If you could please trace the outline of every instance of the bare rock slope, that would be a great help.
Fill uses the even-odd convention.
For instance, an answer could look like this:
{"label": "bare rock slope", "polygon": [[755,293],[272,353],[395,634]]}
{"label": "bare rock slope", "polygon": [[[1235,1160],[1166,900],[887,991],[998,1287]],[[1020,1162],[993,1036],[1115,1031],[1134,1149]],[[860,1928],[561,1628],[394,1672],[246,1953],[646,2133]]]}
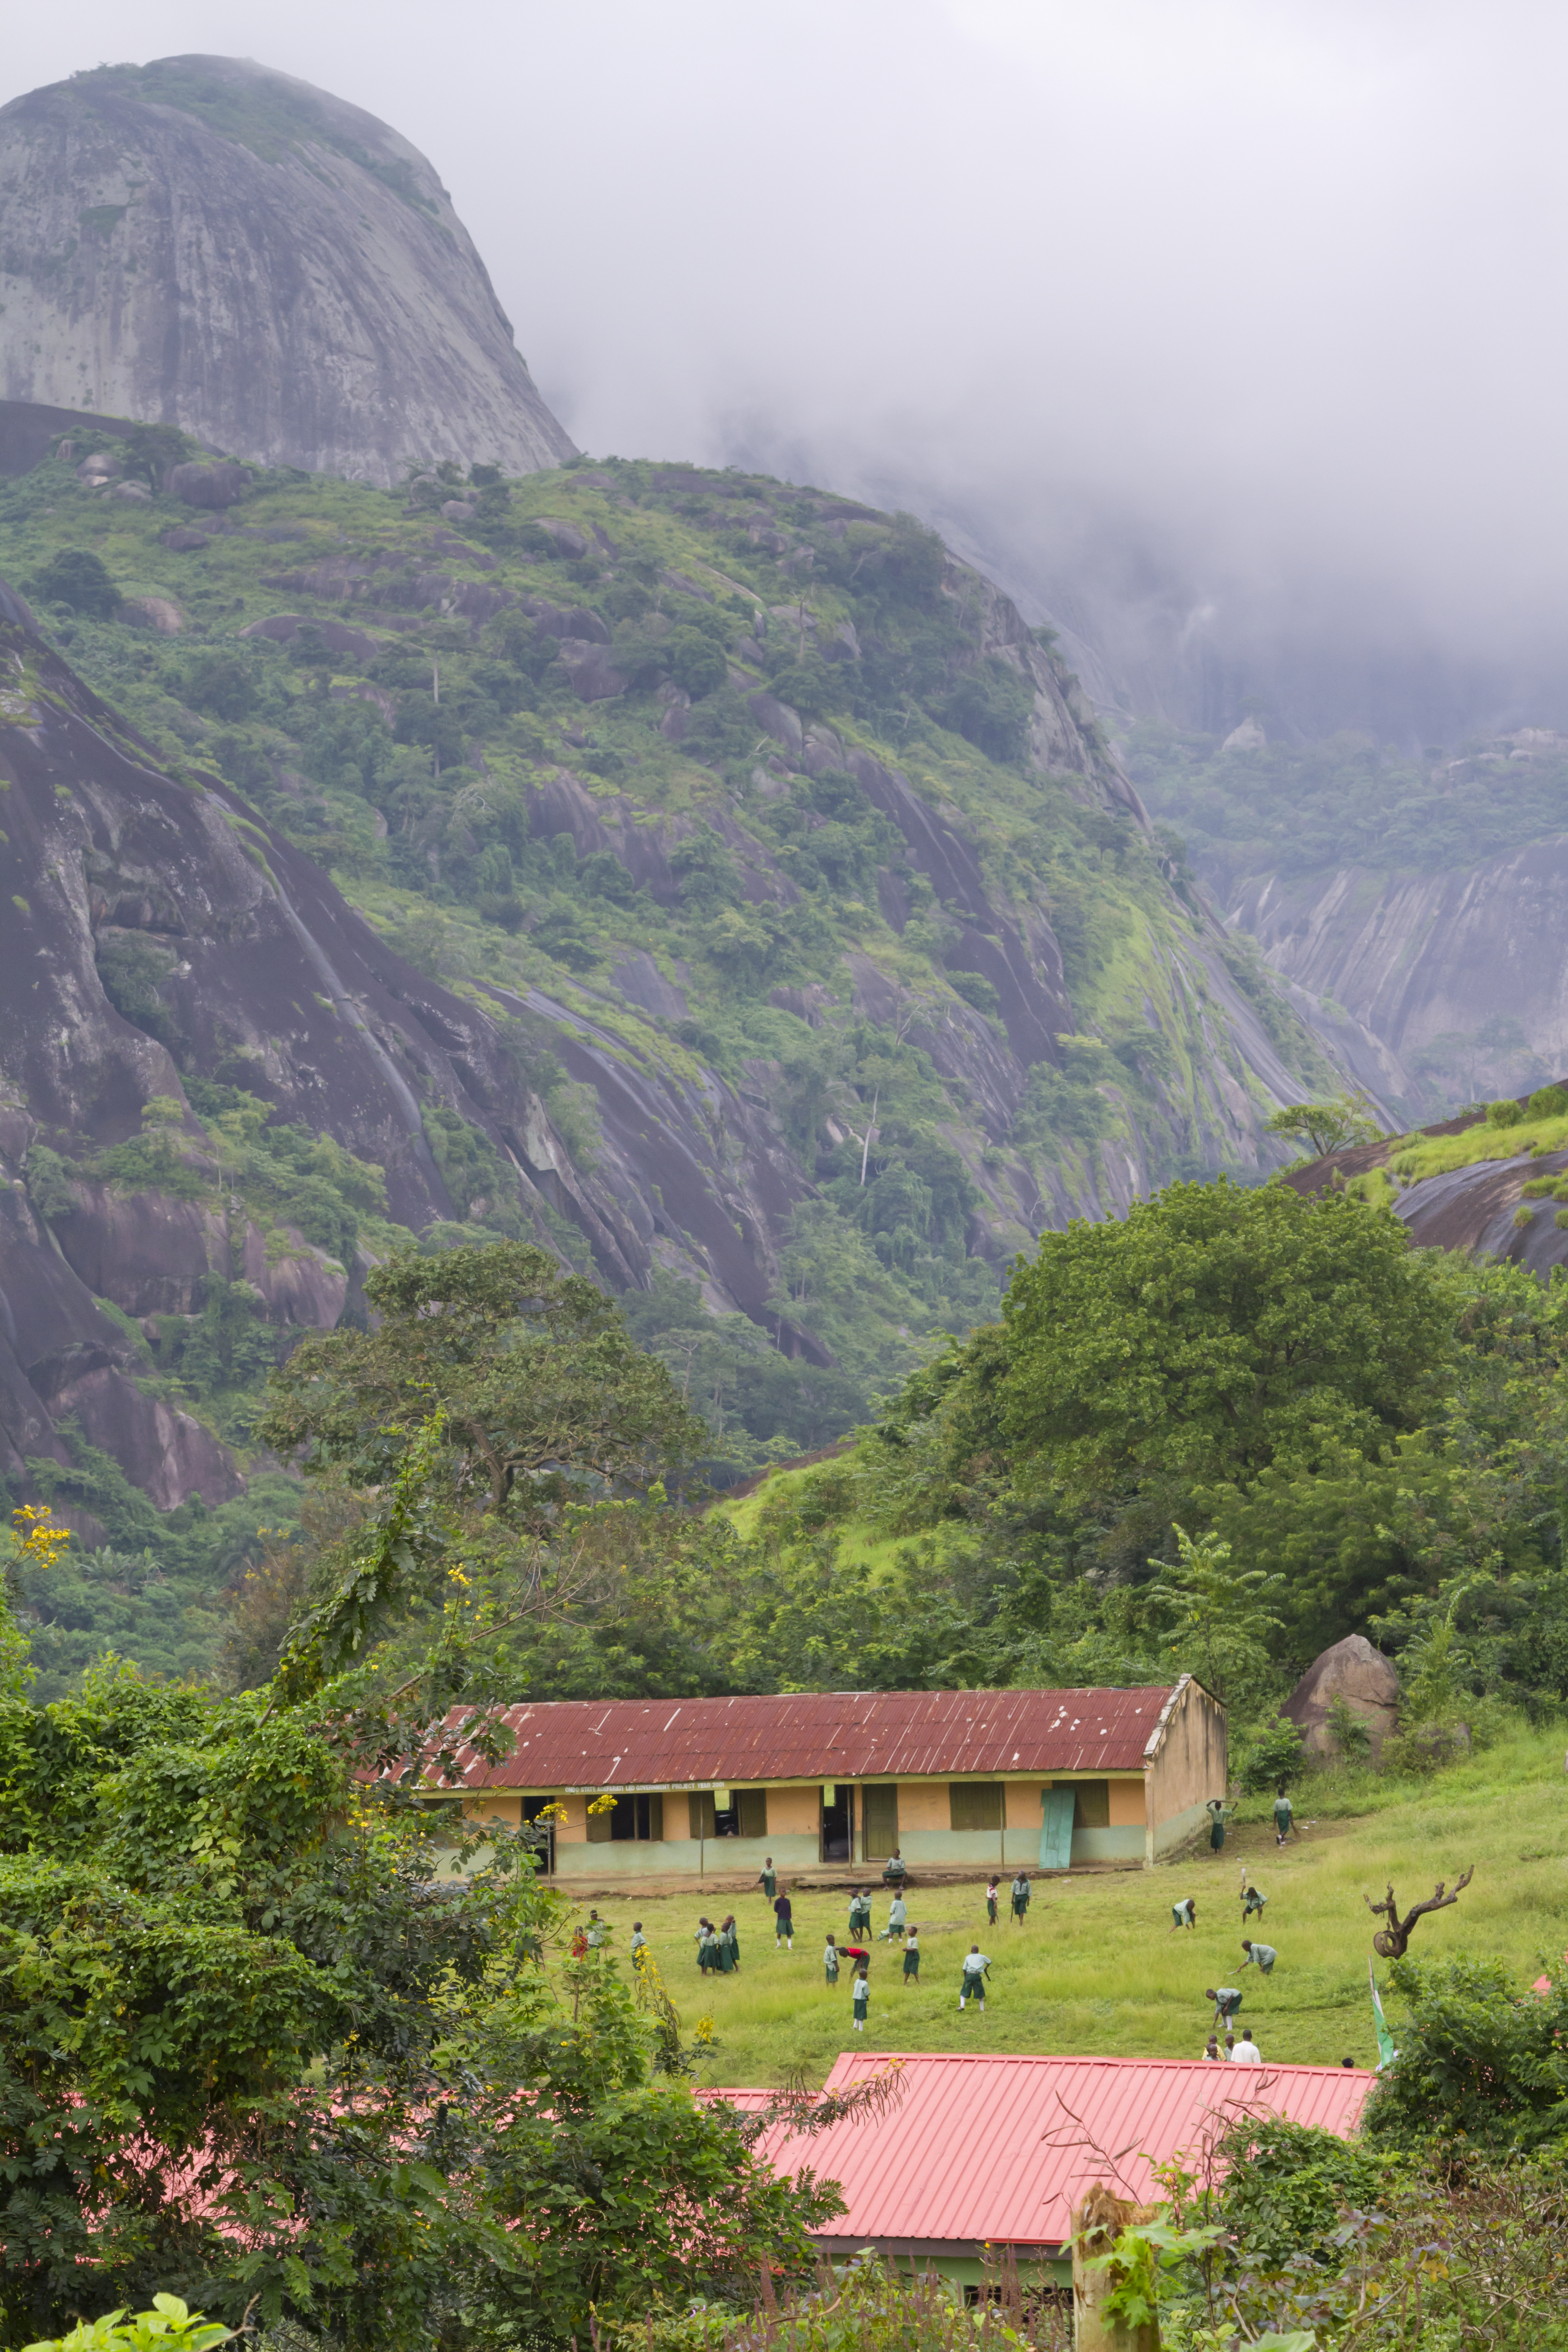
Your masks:
{"label": "bare rock slope", "polygon": [[188,56],[80,74],[0,109],[0,399],[176,425],[226,453],[391,485],[414,463],[495,461],[515,475],[560,463],[573,446],[539,395],[479,256],[429,162],[373,115],[245,59]]}
{"label": "bare rock slope", "polygon": [[[430,1111],[450,1109],[502,1153],[546,1243],[569,1220],[612,1288],[646,1283],[658,1235],[771,1329],[784,1351],[822,1352],[764,1307],[773,1265],[769,1239],[806,1188],[765,1112],[707,1073],[679,1100],[617,1042],[579,1024],[567,1041],[572,1068],[603,1095],[605,1147],[594,1174],[580,1173],[508,1047],[504,1003],[493,1013],[429,981],[392,952],[313,865],[226,791],[176,782],[139,738],[42,643],[21,600],[0,584],[0,782],[7,822],[0,841],[0,997],[8,1010],[0,1035],[0,1477],[25,1479],[28,1455],[70,1459],[58,1426],[68,1415],[164,1509],[196,1493],[214,1505],[239,1490],[234,1461],[200,1422],[147,1391],[130,1319],[193,1310],[207,1275],[247,1281],[277,1325],[331,1327],[343,1308],[352,1271],[286,1230],[268,1247],[202,1158],[201,1124],[187,1116],[182,1071],[160,1040],[121,1017],[105,992],[98,961],[107,940],[144,936],[178,959],[170,978],[186,1071],[235,1080],[289,1118],[384,1170],[390,1215],[415,1231],[455,1217],[426,1129]],[[45,1198],[41,1152],[79,1170],[142,1130],[149,1102],[171,1107],[173,1144],[204,1188],[199,1202],[153,1186],[72,1176],[67,1198]]]}

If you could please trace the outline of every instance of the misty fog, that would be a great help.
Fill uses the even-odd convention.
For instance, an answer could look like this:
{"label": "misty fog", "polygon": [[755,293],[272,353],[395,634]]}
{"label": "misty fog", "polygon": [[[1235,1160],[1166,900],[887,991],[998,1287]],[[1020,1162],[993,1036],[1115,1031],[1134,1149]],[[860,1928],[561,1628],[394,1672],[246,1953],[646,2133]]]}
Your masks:
{"label": "misty fog", "polygon": [[805,0],[786,13],[685,0],[564,9],[480,0],[323,10],[294,0],[88,0],[72,12],[9,27],[3,98],[101,61],[198,50],[253,56],[378,113],[431,155],[486,259],[542,391],[587,450],[753,463],[917,509],[1059,623],[1102,697],[1215,726],[1258,691],[1310,732],[1356,723],[1412,741],[1496,719],[1568,723],[1557,646],[1568,562],[1568,478],[1562,431],[1563,149],[1559,122],[1568,19],[1542,5],[1412,5],[1336,0]]}

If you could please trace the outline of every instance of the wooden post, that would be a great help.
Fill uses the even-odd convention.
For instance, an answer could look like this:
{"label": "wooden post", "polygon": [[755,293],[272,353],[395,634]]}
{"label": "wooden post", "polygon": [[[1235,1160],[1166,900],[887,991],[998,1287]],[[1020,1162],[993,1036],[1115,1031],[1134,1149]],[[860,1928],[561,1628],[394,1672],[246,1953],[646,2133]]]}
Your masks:
{"label": "wooden post", "polygon": [[1158,2321],[1130,2328],[1117,2318],[1104,2316],[1100,2309],[1110,2287],[1106,2272],[1085,2268],[1085,2258],[1108,2253],[1121,2231],[1155,2219],[1161,2208],[1138,2204],[1118,2196],[1101,2183],[1089,2188],[1072,2214],[1072,2287],[1076,2352],[1161,2352]]}

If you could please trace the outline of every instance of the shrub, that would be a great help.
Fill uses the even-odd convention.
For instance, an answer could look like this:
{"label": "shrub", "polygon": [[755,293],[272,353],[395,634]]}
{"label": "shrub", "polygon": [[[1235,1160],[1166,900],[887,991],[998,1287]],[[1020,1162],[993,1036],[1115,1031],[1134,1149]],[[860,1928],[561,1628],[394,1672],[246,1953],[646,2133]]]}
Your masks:
{"label": "shrub", "polygon": [[1505,1098],[1488,1103],[1486,1109],[1487,1124],[1499,1128],[1507,1128],[1521,1123],[1526,1116],[1523,1107],[1515,1099]]}
{"label": "shrub", "polygon": [[693,627],[677,627],[667,644],[670,673],[676,684],[697,700],[725,685],[729,669],[723,649],[711,636]]}
{"label": "shrub", "polygon": [[953,972],[948,974],[949,983],[957,995],[973,1009],[992,1018],[999,1017],[1000,1003],[996,990],[991,982],[980,974],[968,972]]}
{"label": "shrub", "polygon": [[1276,1717],[1258,1727],[1241,1745],[1235,1778],[1245,1793],[1261,1796],[1299,1776],[1302,1766],[1301,1736],[1297,1727],[1286,1718]]}
{"label": "shrub", "polygon": [[174,1042],[175,1024],[157,992],[173,971],[176,961],[173,953],[140,933],[110,932],[100,935],[95,952],[99,976],[109,1002],[124,1020],[167,1045]]}
{"label": "shrub", "polygon": [[88,551],[67,549],[57,552],[33,578],[33,592],[41,602],[65,604],[82,616],[112,620],[120,605],[120,593],[99,556]]}
{"label": "shrub", "polygon": [[1268,2269],[1281,2268],[1304,2252],[1319,2262],[1327,2261],[1342,2209],[1374,2206],[1391,2158],[1325,2130],[1275,2117],[1261,2121],[1250,2116],[1240,2121],[1219,2144],[1229,2168],[1222,2198],[1226,2226],[1238,2237],[1247,2263]]}
{"label": "shrub", "polygon": [[1460,1957],[1441,1964],[1400,1958],[1390,1969],[1391,1982],[1408,2006],[1409,2019],[1397,2031],[1399,2056],[1381,2078],[1365,2115],[1367,2136],[1392,2147],[1464,2141],[1469,2149],[1529,2150],[1562,2141],[1568,2129],[1568,1987],[1556,1983],[1542,1995],[1523,1992],[1500,1961]]}
{"label": "shrub", "polygon": [[1532,1119],[1541,1119],[1568,1115],[1568,1089],[1560,1085],[1553,1084],[1542,1087],[1530,1097],[1527,1108],[1529,1117]]}
{"label": "shrub", "polygon": [[1342,1693],[1336,1692],[1330,1700],[1327,1711],[1327,1727],[1342,1759],[1348,1762],[1367,1761],[1371,1753],[1371,1732],[1366,1721],[1353,1711]]}

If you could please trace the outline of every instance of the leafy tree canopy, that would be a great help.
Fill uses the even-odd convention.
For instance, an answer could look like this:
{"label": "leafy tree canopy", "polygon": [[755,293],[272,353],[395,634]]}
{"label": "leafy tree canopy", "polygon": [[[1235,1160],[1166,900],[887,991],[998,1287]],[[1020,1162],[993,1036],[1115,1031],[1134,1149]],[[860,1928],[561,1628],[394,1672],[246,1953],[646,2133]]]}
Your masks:
{"label": "leafy tree canopy", "polygon": [[1306,1200],[1282,1185],[1247,1190],[1223,1180],[1212,1184],[1178,1183],[1120,1220],[1074,1225],[1043,1238],[1036,1261],[1017,1272],[1003,1308],[1012,1363],[1007,1383],[1011,1434],[1034,1474],[1078,1502],[1142,1488],[1176,1492],[1189,1485],[1254,1479],[1278,1460],[1310,1467],[1336,1443],[1367,1445],[1414,1424],[1434,1393],[1434,1373],[1450,1349],[1455,1308],[1438,1259],[1413,1251],[1402,1226],[1331,1194]]}
{"label": "leafy tree canopy", "polygon": [[377,1327],[309,1335],[274,1379],[274,1400],[258,1429],[261,1440],[286,1455],[307,1447],[307,1467],[342,1465],[356,1482],[375,1483],[412,1432],[440,1405],[458,1486],[465,1499],[521,1524],[535,1524],[583,1487],[643,1486],[703,1447],[707,1430],[685,1407],[663,1362],[636,1349],[615,1306],[584,1276],[566,1274],[547,1252],[526,1243],[461,1246],[429,1257],[401,1252],[366,1278],[365,1297]]}

